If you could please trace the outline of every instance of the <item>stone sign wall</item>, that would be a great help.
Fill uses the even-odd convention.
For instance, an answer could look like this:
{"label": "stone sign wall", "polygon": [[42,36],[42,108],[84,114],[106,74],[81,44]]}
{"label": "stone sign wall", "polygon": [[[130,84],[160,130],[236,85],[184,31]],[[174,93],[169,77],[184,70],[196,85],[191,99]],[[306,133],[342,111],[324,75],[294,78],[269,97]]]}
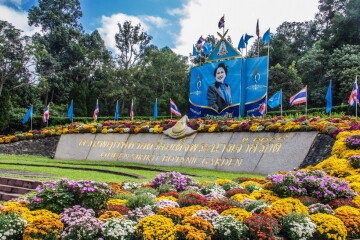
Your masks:
{"label": "stone sign wall", "polygon": [[68,134],[62,135],[58,144],[55,156],[56,159],[63,159],[101,161],[108,161],[131,162],[159,166],[189,167],[194,168],[212,169],[223,171],[262,174],[269,174],[278,171],[289,171],[299,167],[305,158],[318,133],[318,132],[263,133],[258,133],[240,132],[242,133],[197,133],[181,139],[173,139],[163,134],[148,134],[144,133],[136,134]]}

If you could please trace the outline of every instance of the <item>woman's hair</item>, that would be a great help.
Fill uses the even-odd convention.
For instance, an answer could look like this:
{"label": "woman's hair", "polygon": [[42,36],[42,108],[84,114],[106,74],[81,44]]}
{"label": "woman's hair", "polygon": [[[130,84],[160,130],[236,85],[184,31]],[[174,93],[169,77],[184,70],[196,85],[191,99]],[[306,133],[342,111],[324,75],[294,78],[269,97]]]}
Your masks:
{"label": "woman's hair", "polygon": [[221,63],[215,68],[214,72],[214,76],[216,76],[216,72],[219,67],[220,69],[220,67],[224,69],[226,76],[228,72],[228,70],[227,66],[223,63]]}

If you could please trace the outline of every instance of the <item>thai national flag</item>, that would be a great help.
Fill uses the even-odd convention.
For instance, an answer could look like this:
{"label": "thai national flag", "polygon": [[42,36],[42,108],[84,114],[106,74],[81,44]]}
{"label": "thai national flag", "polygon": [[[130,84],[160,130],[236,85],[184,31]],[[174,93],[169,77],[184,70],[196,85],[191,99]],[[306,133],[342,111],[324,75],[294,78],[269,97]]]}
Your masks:
{"label": "thai national flag", "polygon": [[263,115],[266,114],[266,104],[267,100],[265,96],[265,100],[259,109],[259,113]]}
{"label": "thai national flag", "polygon": [[98,99],[96,105],[93,115],[93,119],[96,121],[98,117],[99,109]]}
{"label": "thai national flag", "polygon": [[49,104],[48,104],[43,114],[42,118],[42,122],[48,122],[48,121],[50,114],[50,108]]}
{"label": "thai national flag", "polygon": [[133,122],[134,119],[134,107],[133,100],[132,100],[130,108],[130,117]]}
{"label": "thai national flag", "polygon": [[205,39],[201,36],[200,37],[197,42],[196,45],[197,48],[201,48],[203,45],[203,43],[207,40]]}
{"label": "thai national flag", "polygon": [[218,28],[220,29],[224,27],[225,19],[224,21],[224,16],[222,16],[218,23]]}
{"label": "thai national flag", "polygon": [[305,87],[302,89],[296,94],[290,98],[290,104],[293,105],[302,103],[307,102],[307,87]]}
{"label": "thai national flag", "polygon": [[357,81],[355,81],[354,84],[353,89],[350,95],[348,102],[351,106],[357,106],[355,105],[359,103],[359,91]]}
{"label": "thai national flag", "polygon": [[178,108],[175,103],[174,103],[172,99],[170,99],[170,109],[171,113],[175,114],[176,116],[181,117],[181,114]]}

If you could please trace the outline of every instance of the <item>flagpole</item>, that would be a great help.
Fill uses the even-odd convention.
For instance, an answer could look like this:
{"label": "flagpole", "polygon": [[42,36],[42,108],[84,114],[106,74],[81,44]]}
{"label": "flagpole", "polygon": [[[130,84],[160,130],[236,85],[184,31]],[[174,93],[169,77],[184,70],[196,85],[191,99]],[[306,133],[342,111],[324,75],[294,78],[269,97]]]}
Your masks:
{"label": "flagpole", "polygon": [[[46,127],[48,127],[49,115],[46,122]],[[48,104],[49,110],[50,113],[50,104]]]}
{"label": "flagpole", "polygon": [[33,109],[33,105],[31,105],[32,109],[30,117],[30,125],[31,125],[30,129],[32,132],[32,124],[33,126],[32,121]]}
{"label": "flagpole", "polygon": [[158,98],[156,98],[156,118],[154,120],[158,119],[157,118],[158,112]]}
{"label": "flagpole", "polygon": [[[98,100],[97,98],[96,107],[98,107]],[[96,122],[97,120],[98,116],[97,118],[96,116]]]}
{"label": "flagpole", "polygon": [[259,19],[257,19],[257,26],[256,33],[258,37],[258,58],[259,56],[259,48],[260,36],[259,23]]}
{"label": "flagpole", "polygon": [[[332,80],[330,80],[331,92],[332,95]],[[331,110],[330,108],[329,117],[331,117],[332,108]],[[332,103],[331,102],[331,104],[332,104]]]}
{"label": "flagpole", "polygon": [[305,111],[306,114],[304,115],[307,115],[307,105],[308,99],[308,95],[307,84],[306,86],[306,113]]}
{"label": "flagpole", "polygon": [[116,106],[114,118],[114,121],[116,121],[116,118],[118,106],[118,99],[116,102]]}
{"label": "flagpole", "polygon": [[[269,42],[268,45],[268,55],[267,64],[268,62],[267,71],[267,79],[268,77],[267,82],[266,95],[268,95],[268,87],[269,83],[268,85],[269,79]],[[266,112],[267,114],[268,107],[266,104]],[[270,40],[269,41],[270,43]]]}
{"label": "flagpole", "polygon": [[71,102],[72,110],[72,114],[71,112],[72,116],[71,123],[73,123],[73,117],[74,119],[73,112],[73,98]]}
{"label": "flagpole", "polygon": [[281,117],[283,114],[282,113],[283,99],[282,88],[281,90]]}
{"label": "flagpole", "polygon": [[[224,37],[225,29],[225,19],[224,21],[223,31],[223,35]],[[225,14],[223,14],[224,20],[225,18]]]}
{"label": "flagpole", "polygon": [[[358,97],[359,91],[356,96],[356,105],[355,103],[356,107],[356,121],[357,119],[357,114],[358,116],[357,111],[358,106],[357,108],[358,102]],[[355,79],[356,82],[356,86],[357,84],[357,74],[356,77],[356,81]]]}
{"label": "flagpole", "polygon": [[[171,107],[170,105],[171,118],[169,119],[172,119],[172,114]],[[171,102],[171,98],[170,97],[170,102]],[[170,104],[171,104],[171,103],[170,103]]]}

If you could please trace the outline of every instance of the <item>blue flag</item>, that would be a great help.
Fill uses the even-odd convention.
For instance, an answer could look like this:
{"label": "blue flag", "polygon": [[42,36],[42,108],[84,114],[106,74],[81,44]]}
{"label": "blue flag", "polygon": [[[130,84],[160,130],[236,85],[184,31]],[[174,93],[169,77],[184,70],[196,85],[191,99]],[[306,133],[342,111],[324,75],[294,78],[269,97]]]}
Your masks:
{"label": "blue flag", "polygon": [[326,104],[326,113],[329,113],[331,111],[332,107],[332,82],[330,81],[326,95],[326,97],[325,98],[327,103]]}
{"label": "blue flag", "polygon": [[244,44],[248,44],[248,40],[254,36],[250,35],[249,36],[246,32],[245,37],[244,41],[246,43]]}
{"label": "blue flag", "polygon": [[207,42],[203,45],[203,51],[205,55],[207,55],[211,53],[212,51],[212,44]]}
{"label": "blue flag", "polygon": [[268,44],[272,37],[271,38],[270,27],[264,34],[262,39],[262,43],[263,42],[266,44]]}
{"label": "blue flag", "polygon": [[195,46],[193,46],[193,51],[192,55],[197,59],[198,59],[198,56]]}
{"label": "blue flag", "polygon": [[115,115],[114,119],[116,120],[114,121],[118,121],[119,119],[120,114],[119,109],[119,104],[117,100],[116,104]]}
{"label": "blue flag", "polygon": [[279,91],[275,93],[272,97],[268,99],[268,105],[270,108],[274,108],[280,105],[281,103],[282,105],[282,90],[279,90]]}
{"label": "blue flag", "polygon": [[241,48],[245,48],[245,43],[243,35],[242,36],[239,42],[238,46],[238,50],[243,49]]}
{"label": "blue flag", "polygon": [[158,115],[158,103],[156,98],[156,101],[154,103],[154,109],[153,116],[153,120],[157,120],[156,119]]}
{"label": "blue flag", "polygon": [[32,118],[33,114],[33,106],[31,105],[26,114],[24,117],[24,120],[23,118],[22,124],[26,124],[24,123],[28,122],[29,118]]}
{"label": "blue flag", "polygon": [[73,101],[71,101],[71,103],[68,109],[68,113],[67,114],[71,122],[73,121]]}

